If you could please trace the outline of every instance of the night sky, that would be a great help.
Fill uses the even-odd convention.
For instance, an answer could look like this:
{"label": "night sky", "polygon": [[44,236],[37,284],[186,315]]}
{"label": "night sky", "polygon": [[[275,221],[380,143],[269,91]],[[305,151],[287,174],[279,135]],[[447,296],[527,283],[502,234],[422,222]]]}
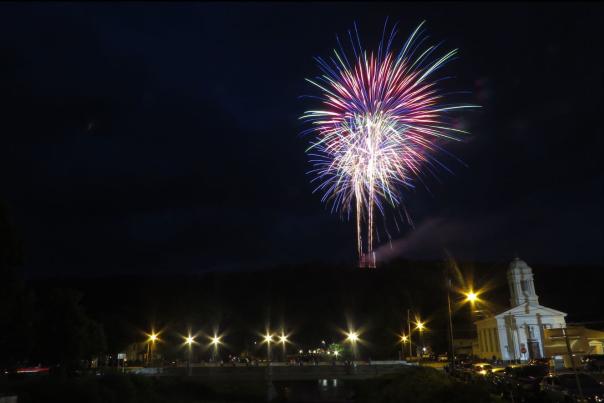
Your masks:
{"label": "night sky", "polygon": [[187,3],[75,4],[0,4],[0,198],[8,203],[12,220],[24,241],[27,274],[193,273],[208,270],[247,269],[276,265],[333,262],[355,263],[354,225],[331,214],[311,185],[300,116],[311,104],[299,96],[316,93],[303,79],[320,73],[312,57],[328,55],[336,45],[335,34],[345,35],[356,20],[366,47],[376,46],[386,17],[400,24],[399,44],[425,18],[431,42],[444,41],[445,48],[460,48],[460,58],[447,65],[443,74],[455,76],[455,89],[470,91],[464,101],[481,105],[481,110],[463,114],[463,124],[473,135],[448,148],[466,164],[450,163],[454,176],[445,173],[409,194],[407,205],[416,225],[392,234],[393,244],[378,251],[382,258],[440,259],[446,247],[457,259],[497,261],[509,260],[517,253],[530,264],[603,264],[603,173],[599,160],[602,153],[602,34],[603,8],[596,3],[487,5],[363,3],[219,4]]}

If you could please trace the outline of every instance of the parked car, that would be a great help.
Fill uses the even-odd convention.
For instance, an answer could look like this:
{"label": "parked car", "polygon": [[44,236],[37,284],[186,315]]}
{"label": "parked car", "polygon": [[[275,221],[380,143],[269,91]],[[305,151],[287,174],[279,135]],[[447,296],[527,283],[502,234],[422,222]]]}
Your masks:
{"label": "parked car", "polygon": [[490,384],[493,389],[496,389],[496,387],[499,383],[500,379],[504,376],[504,372],[505,368],[503,367],[493,367],[492,369],[485,374],[485,380]]}
{"label": "parked car", "polygon": [[540,389],[543,395],[548,401],[555,402],[604,402],[604,386],[594,378],[586,374],[582,373],[578,374],[580,384],[583,396],[583,400],[581,400],[575,374],[568,373],[555,376],[548,376],[543,379],[540,384]]}
{"label": "parked car", "polygon": [[471,380],[473,372],[474,364],[470,362],[462,362],[456,366],[455,376],[456,376],[462,380],[468,381]]}
{"label": "parked car", "polygon": [[500,396],[505,396],[509,397],[510,393],[509,382],[509,377],[514,369],[523,366],[519,364],[512,364],[504,368],[496,368],[496,370],[491,372],[487,377],[487,379],[490,383],[494,393]]}
{"label": "parked car", "polygon": [[582,362],[586,370],[591,371],[602,371],[604,368],[604,355],[598,354],[600,355],[587,355],[582,358]]}
{"label": "parked car", "polygon": [[551,365],[551,359],[549,358],[538,358],[536,359],[532,359],[527,363],[530,365],[537,365],[550,367]]}
{"label": "parked car", "polygon": [[513,368],[508,373],[507,371],[505,379],[508,393],[515,397],[513,399],[522,402],[531,400],[537,397],[540,392],[540,383],[543,378],[549,374],[549,369],[547,366],[529,365]]}
{"label": "parked car", "polygon": [[473,375],[476,376],[485,376],[492,371],[493,367],[490,364],[486,363],[477,363],[473,365]]}

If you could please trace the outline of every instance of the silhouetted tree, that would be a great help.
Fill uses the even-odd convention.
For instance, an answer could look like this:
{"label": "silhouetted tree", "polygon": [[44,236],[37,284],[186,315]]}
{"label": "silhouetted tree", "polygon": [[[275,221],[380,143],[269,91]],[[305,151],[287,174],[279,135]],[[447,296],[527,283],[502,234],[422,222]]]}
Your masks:
{"label": "silhouetted tree", "polygon": [[23,261],[22,244],[9,218],[6,205],[0,201],[0,330],[0,367],[12,367],[27,357],[32,347],[33,295],[26,287],[19,270]]}
{"label": "silhouetted tree", "polygon": [[106,350],[105,336],[102,327],[87,316],[81,303],[81,294],[72,289],[52,289],[48,294],[39,298],[35,328],[35,355],[42,363],[59,366],[67,371],[84,366],[85,362],[98,356]]}

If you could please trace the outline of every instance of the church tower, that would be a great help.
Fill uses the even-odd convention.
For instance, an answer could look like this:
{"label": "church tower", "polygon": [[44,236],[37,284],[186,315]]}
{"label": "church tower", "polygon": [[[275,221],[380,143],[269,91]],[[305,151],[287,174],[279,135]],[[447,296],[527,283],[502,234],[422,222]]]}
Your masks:
{"label": "church tower", "polygon": [[535,291],[532,269],[522,260],[517,257],[510,263],[507,273],[507,277],[510,291],[510,302],[512,308],[521,305],[528,303],[530,305],[539,305],[538,297]]}

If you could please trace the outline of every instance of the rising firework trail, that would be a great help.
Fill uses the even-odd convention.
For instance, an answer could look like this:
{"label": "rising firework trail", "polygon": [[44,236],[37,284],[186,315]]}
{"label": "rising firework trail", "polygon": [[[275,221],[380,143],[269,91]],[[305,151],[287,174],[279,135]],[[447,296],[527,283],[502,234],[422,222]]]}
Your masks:
{"label": "rising firework trail", "polygon": [[345,51],[338,38],[339,50],[335,50],[328,61],[319,57],[315,59],[323,74],[308,82],[321,91],[319,108],[305,112],[301,118],[311,124],[304,134],[313,136],[307,151],[313,168],[310,172],[316,185],[315,192],[323,192],[322,201],[331,204],[333,210],[349,217],[355,213],[358,256],[362,267],[375,267],[374,238],[377,234],[375,219],[376,211],[385,217],[386,208],[403,209],[409,222],[403,202],[404,191],[414,188],[414,183],[427,173],[433,174],[440,169],[448,170],[436,157],[444,151],[442,145],[448,141],[458,141],[466,132],[454,127],[451,114],[462,109],[476,107],[472,105],[447,104],[443,90],[439,86],[442,79],[434,79],[435,73],[457,54],[457,49],[435,56],[440,46],[426,46],[422,22],[402,45],[400,49],[393,48],[397,33],[396,24],[386,40],[386,24],[376,53],[363,49],[357,29],[348,32],[353,53]]}

